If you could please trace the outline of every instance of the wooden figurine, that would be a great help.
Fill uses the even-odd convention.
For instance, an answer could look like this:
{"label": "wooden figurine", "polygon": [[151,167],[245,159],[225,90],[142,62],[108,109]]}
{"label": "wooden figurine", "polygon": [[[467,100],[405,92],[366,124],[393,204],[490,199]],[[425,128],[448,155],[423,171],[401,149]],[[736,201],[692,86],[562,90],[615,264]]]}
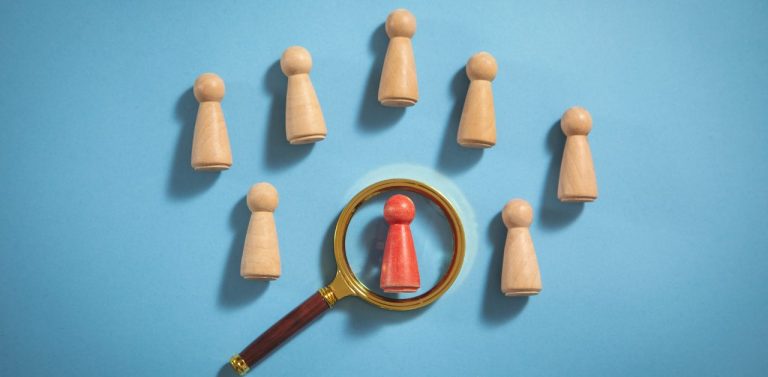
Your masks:
{"label": "wooden figurine", "polygon": [[223,80],[217,75],[213,73],[204,73],[197,78],[194,84],[193,92],[196,99],[200,103],[196,119],[191,157],[191,164],[194,169],[200,171],[217,171],[229,169],[232,164],[232,157],[226,125],[221,106],[221,101],[225,94],[225,88]]}
{"label": "wooden figurine", "polygon": [[475,148],[489,148],[495,145],[496,138],[495,114],[492,87],[492,82],[496,76],[498,67],[496,61],[492,55],[486,52],[480,52],[470,58],[466,66],[466,72],[470,82],[463,108],[457,138],[458,143],[464,147]]}
{"label": "wooden figurine", "polygon": [[397,194],[388,199],[384,207],[384,218],[389,223],[389,227],[383,255],[380,280],[380,286],[384,292],[396,293],[401,292],[415,292],[420,286],[420,278],[414,244],[410,228],[410,224],[415,216],[415,205],[406,195]]}
{"label": "wooden figurine", "polygon": [[538,294],[542,288],[540,273],[533,243],[530,234],[529,228],[532,222],[533,214],[532,208],[528,202],[522,199],[513,199],[506,204],[502,211],[502,220],[508,229],[505,244],[501,277],[501,291],[507,296],[529,296]]}
{"label": "wooden figurine", "polygon": [[561,129],[567,136],[561,165],[558,189],[558,198],[563,202],[590,202],[596,200],[598,195],[596,179],[591,152],[587,137],[592,127],[592,120],[588,111],[580,107],[572,107],[565,112],[561,119]]}
{"label": "wooden figurine", "polygon": [[305,48],[298,46],[293,46],[286,49],[281,57],[280,64],[282,71],[288,78],[286,105],[286,136],[290,144],[302,144],[313,143],[325,139],[327,131],[320,104],[309,75],[312,65],[312,59],[310,54]]}
{"label": "wooden figurine", "polygon": [[273,212],[278,207],[278,194],[274,186],[268,183],[259,183],[252,186],[247,195],[247,205],[252,212],[245,239],[241,265],[241,277],[248,279],[271,280],[279,278],[281,273],[281,269],[278,240]]}
{"label": "wooden figurine", "polygon": [[411,39],[416,32],[416,21],[414,15],[405,9],[397,9],[388,15],[385,25],[386,32],[390,39],[383,65],[378,95],[378,100],[382,105],[390,107],[404,107],[413,106],[418,100],[418,88],[415,61]]}

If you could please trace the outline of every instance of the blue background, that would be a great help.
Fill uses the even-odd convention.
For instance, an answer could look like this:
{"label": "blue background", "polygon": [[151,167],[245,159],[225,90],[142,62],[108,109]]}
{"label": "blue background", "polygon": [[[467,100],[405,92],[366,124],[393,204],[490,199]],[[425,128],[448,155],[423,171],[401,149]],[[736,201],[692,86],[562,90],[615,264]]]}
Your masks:
{"label": "blue background", "polygon": [[[470,255],[458,283],[429,309],[407,313],[383,312],[355,299],[345,300],[257,367],[254,375],[401,375],[642,376],[763,375],[768,368],[768,194],[766,105],[768,101],[768,5],[765,1],[533,2],[335,2],[270,3],[181,1],[79,2],[2,1],[0,8],[0,294],[0,365],[4,375],[230,375],[226,360],[333,276],[330,237],[337,214],[357,189],[394,171],[440,185],[459,204],[470,239]],[[220,174],[195,173],[188,165],[196,106],[190,87],[197,75],[208,70],[223,76],[228,90],[223,103],[234,156],[233,168]],[[528,199],[536,209],[532,233],[542,271],[544,292],[527,300],[504,298],[499,291],[499,271],[505,233],[499,214],[502,205],[514,196]],[[284,48],[303,44],[314,56],[312,76],[329,128],[328,138],[314,146],[289,146],[283,137],[285,79],[276,64]],[[281,202],[276,214],[284,275],[272,283],[245,281],[238,274],[241,249],[249,214],[243,198],[251,184],[266,180],[278,187]],[[387,41],[382,25],[387,13],[398,7],[410,8],[419,22],[414,44],[421,100],[415,107],[401,110],[379,107],[375,96]],[[563,139],[557,123],[564,109],[577,104],[590,109],[595,123],[590,138],[601,193],[597,202],[584,205],[560,204],[555,196]],[[494,86],[499,144],[485,152],[458,148],[455,136],[467,84],[463,66],[470,55],[484,49],[495,55],[500,68]],[[440,233],[423,226],[413,232],[436,240]],[[441,244],[416,241],[430,250]]]}

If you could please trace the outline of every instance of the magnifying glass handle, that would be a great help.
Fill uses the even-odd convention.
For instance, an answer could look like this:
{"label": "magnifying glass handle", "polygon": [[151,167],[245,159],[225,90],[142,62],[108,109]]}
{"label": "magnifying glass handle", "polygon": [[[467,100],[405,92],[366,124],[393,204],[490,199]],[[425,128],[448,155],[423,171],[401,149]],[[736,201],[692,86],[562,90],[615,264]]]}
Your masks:
{"label": "magnifying glass handle", "polygon": [[265,357],[272,351],[320,315],[329,309],[329,305],[320,293],[316,292],[296,308],[281,319],[250,344],[241,352],[230,359],[230,363],[234,370],[241,375],[245,375],[253,365]]}

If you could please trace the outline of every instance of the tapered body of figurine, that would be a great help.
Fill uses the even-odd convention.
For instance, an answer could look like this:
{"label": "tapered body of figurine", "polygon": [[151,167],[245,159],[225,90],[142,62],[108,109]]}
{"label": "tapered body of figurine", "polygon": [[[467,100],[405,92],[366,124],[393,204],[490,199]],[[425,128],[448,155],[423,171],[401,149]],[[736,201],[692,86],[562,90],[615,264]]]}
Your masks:
{"label": "tapered body of figurine", "polygon": [[420,278],[414,244],[410,228],[410,224],[415,216],[415,207],[411,199],[404,195],[397,194],[391,197],[386,203],[384,209],[384,218],[389,223],[389,227],[382,262],[380,285],[383,291],[395,293],[400,292],[415,292],[420,286]]}
{"label": "tapered body of figurine", "polygon": [[194,84],[193,93],[199,104],[194,133],[191,157],[191,164],[194,169],[200,171],[217,171],[229,169],[232,164],[232,157],[226,124],[221,106],[221,102],[225,94],[225,88],[223,80],[217,75],[212,73],[204,73],[197,78]]}
{"label": "tapered body of figurine", "polygon": [[383,65],[378,95],[378,100],[382,105],[392,107],[404,107],[413,106],[419,99],[415,60],[411,39],[416,32],[416,21],[414,15],[405,9],[397,9],[388,15],[385,25],[386,32],[390,39]]}
{"label": "tapered body of figurine", "polygon": [[466,72],[470,82],[461,117],[457,138],[457,142],[464,147],[475,148],[488,148],[494,146],[496,142],[496,132],[495,115],[492,84],[497,72],[497,64],[495,58],[487,52],[481,52],[472,56],[466,66]]}
{"label": "tapered body of figurine", "polygon": [[597,185],[592,156],[587,136],[592,128],[592,121],[591,116],[587,110],[580,107],[572,107],[565,112],[561,119],[561,128],[566,136],[566,141],[561,165],[558,189],[558,198],[564,202],[590,202],[596,200],[598,195]]}
{"label": "tapered body of figurine", "polygon": [[286,113],[286,138],[292,144],[303,144],[312,143],[323,140],[328,134],[319,101],[309,75],[312,65],[312,59],[310,54],[305,48],[298,46],[292,46],[285,50],[281,58],[280,65],[283,72],[288,78],[285,115]]}
{"label": "tapered body of figurine", "polygon": [[241,265],[241,277],[248,279],[271,280],[279,278],[281,273],[281,268],[277,233],[273,213],[278,205],[278,194],[275,188],[269,183],[259,183],[252,186],[247,196],[247,205],[252,212],[245,239]]}
{"label": "tapered body of figurine", "polygon": [[542,288],[539,266],[529,229],[533,219],[533,210],[527,201],[520,199],[513,199],[506,204],[502,211],[502,219],[508,230],[505,244],[501,277],[501,291],[507,296],[529,296],[538,294]]}

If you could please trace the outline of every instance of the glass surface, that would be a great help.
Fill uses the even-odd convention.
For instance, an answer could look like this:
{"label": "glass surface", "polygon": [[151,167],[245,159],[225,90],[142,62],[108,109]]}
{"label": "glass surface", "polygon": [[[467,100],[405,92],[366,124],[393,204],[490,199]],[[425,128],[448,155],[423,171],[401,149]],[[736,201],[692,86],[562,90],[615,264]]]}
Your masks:
{"label": "glass surface", "polygon": [[[351,220],[346,239],[346,253],[350,267],[360,281],[372,291],[383,296],[391,298],[407,298],[421,295],[436,285],[449,268],[453,253],[453,237],[450,226],[439,207],[426,198],[412,192],[401,190],[394,190],[382,194],[361,205]],[[419,268],[421,286],[416,292],[406,293],[385,293],[380,287],[381,264],[389,226],[383,216],[384,203],[392,196],[398,194],[407,195],[414,203],[417,212],[410,226]]]}

